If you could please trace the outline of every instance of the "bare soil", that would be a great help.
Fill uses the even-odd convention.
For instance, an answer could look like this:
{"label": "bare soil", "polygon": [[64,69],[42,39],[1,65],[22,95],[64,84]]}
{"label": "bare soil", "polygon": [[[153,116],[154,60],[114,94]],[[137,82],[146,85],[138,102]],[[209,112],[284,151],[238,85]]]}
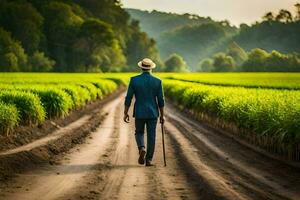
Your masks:
{"label": "bare soil", "polygon": [[[0,199],[26,200],[43,199],[64,199],[68,200],[95,199],[187,199],[203,199],[207,200],[222,199],[257,199],[261,200],[292,199],[300,199],[300,170],[285,163],[268,157],[250,148],[223,134],[216,129],[203,124],[182,113],[169,104],[166,110],[167,116],[165,141],[166,145],[167,167],[163,166],[161,131],[159,123],[157,129],[157,141],[154,162],[157,166],[151,167],[146,167],[137,164],[138,154],[134,138],[134,124],[132,118],[130,125],[122,122],[124,93],[102,104],[101,108],[95,108],[92,117],[88,114],[91,110],[74,121],[66,124],[52,133],[31,141],[23,145],[0,151],[0,165],[5,173],[13,176],[0,182]],[[81,140],[70,145],[74,139]],[[10,161],[17,157],[17,162]],[[12,167],[8,174],[8,167]],[[52,148],[55,143],[59,144]]]}

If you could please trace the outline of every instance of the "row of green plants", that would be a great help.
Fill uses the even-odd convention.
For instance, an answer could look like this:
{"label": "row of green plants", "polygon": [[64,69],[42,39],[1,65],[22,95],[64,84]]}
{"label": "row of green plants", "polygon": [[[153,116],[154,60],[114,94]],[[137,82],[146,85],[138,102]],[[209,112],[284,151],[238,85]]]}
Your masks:
{"label": "row of green plants", "polygon": [[56,79],[58,81],[51,80],[51,82],[46,82],[44,79],[43,83],[15,83],[11,84],[3,83],[0,84],[0,130],[2,134],[11,132],[16,127],[19,125],[34,125],[42,123],[47,119],[62,117],[67,116],[71,110],[78,109],[84,106],[88,103],[97,99],[101,99],[107,95],[113,92],[118,88],[118,84],[111,80],[101,79],[91,79],[88,81],[73,81],[69,80],[67,81]]}
{"label": "row of green plants", "polygon": [[238,86],[250,88],[262,88],[279,89],[300,90],[300,73],[188,73],[183,75],[178,73],[167,73],[158,75],[162,78],[167,78],[171,79],[178,80],[193,82],[209,85],[228,86]]}
{"label": "row of green plants", "polygon": [[182,108],[190,112],[199,119],[209,122],[224,128],[230,129],[230,131],[246,139],[252,143],[268,150],[285,156],[293,160],[300,160],[300,91],[288,90],[259,89],[251,88],[214,86],[168,79],[164,79],[164,88],[166,96]]}

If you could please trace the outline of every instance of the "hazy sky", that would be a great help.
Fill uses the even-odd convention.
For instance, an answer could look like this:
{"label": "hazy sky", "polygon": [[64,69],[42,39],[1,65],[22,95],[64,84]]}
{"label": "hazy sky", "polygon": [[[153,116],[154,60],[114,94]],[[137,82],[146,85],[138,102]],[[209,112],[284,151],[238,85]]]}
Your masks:
{"label": "hazy sky", "polygon": [[156,10],[172,12],[181,13],[189,13],[198,14],[201,16],[209,16],[215,19],[220,20],[227,19],[236,25],[243,23],[252,23],[258,20],[268,11],[277,11],[282,8],[294,11],[293,5],[300,1],[300,0],[121,0],[125,8],[137,8],[145,10],[151,10],[156,9]]}

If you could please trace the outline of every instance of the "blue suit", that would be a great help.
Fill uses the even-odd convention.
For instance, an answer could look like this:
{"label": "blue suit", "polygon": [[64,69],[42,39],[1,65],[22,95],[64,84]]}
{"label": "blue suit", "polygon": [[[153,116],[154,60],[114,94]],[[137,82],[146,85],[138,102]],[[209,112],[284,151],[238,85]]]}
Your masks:
{"label": "blue suit", "polygon": [[147,149],[146,160],[151,161],[153,157],[155,145],[155,140],[157,119],[159,116],[159,108],[164,107],[165,102],[163,92],[162,81],[158,78],[154,76],[149,72],[144,72],[137,76],[131,78],[125,100],[125,106],[130,107],[133,96],[135,96],[135,100],[134,107],[133,117],[135,117],[135,128],[136,126],[135,135],[136,141],[139,149],[144,148],[144,132],[145,124],[147,127]]}

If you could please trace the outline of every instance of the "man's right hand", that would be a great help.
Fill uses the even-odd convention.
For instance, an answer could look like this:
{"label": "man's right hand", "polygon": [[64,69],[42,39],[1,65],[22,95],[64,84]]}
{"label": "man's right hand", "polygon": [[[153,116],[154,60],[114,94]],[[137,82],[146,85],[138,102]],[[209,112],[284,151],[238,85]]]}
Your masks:
{"label": "man's right hand", "polygon": [[129,123],[130,122],[129,117],[129,115],[128,114],[124,114],[123,120],[125,121],[123,122]]}
{"label": "man's right hand", "polygon": [[160,119],[160,123],[163,124],[164,124],[165,120],[164,116],[161,116]]}

